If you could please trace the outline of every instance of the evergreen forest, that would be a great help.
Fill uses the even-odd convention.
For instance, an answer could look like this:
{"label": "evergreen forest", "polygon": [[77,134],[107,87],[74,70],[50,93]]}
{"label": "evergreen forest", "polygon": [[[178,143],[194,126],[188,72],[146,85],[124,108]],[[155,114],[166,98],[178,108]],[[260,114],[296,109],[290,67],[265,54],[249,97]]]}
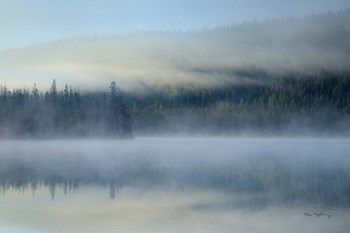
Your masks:
{"label": "evergreen forest", "polygon": [[130,116],[126,105],[123,101],[120,89],[115,82],[111,82],[109,93],[82,94],[77,89],[70,87],[66,84],[64,89],[59,91],[57,88],[55,79],[53,81],[50,90],[42,94],[38,89],[35,83],[32,89],[24,88],[9,90],[5,87],[0,87],[0,133],[2,137],[19,137],[24,138],[33,137],[42,138],[83,137],[90,136],[95,137],[99,136],[110,137],[132,137]]}
{"label": "evergreen forest", "polygon": [[237,135],[247,134],[268,135],[296,135],[300,134],[313,135],[348,135],[350,131],[349,123],[350,115],[350,74],[323,71],[317,74],[308,75],[297,73],[286,73],[278,76],[255,74],[250,83],[238,83],[228,80],[217,85],[208,86],[191,83],[173,85],[145,86],[142,93],[134,91],[122,92],[114,81],[109,87],[109,92],[92,92],[80,93],[79,90],[66,85],[64,89],[59,91],[54,80],[50,89],[44,93],[40,92],[35,84],[31,90],[27,88],[9,90],[5,87],[0,87],[0,132],[2,137],[96,137],[130,137],[134,134],[141,135]]}
{"label": "evergreen forest", "polygon": [[321,72],[317,74],[308,75],[297,73],[291,73],[268,77],[257,74],[250,84],[244,83],[239,84],[229,81],[210,87],[202,87],[191,84],[175,86],[166,85],[160,88],[149,87],[147,94],[129,96],[129,104],[133,118],[133,124],[135,131],[151,134],[156,131],[161,134],[180,134],[184,133],[193,135],[200,134],[224,134],[232,135],[243,134],[278,135],[282,134],[287,135],[348,135],[350,131],[350,74],[331,72]]}

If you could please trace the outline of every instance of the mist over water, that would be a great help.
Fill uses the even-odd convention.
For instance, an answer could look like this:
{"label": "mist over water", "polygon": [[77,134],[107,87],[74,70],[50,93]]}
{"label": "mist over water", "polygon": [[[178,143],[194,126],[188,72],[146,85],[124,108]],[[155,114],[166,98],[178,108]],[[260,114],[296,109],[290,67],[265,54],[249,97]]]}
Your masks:
{"label": "mist over water", "polygon": [[[307,189],[312,188],[306,180],[315,181],[320,177],[329,176],[330,180],[321,180],[325,183],[315,184],[313,188],[323,192],[328,193],[327,187],[334,189],[334,180],[346,182],[349,175],[350,159],[347,154],[350,145],[348,139],[265,139],[257,138],[253,139],[233,138],[138,138],[134,140],[69,140],[35,141],[0,141],[2,150],[1,157],[1,182],[3,191],[12,186],[18,189],[30,187],[34,188],[41,183],[51,186],[64,185],[94,184],[113,185],[118,189],[127,186],[139,186],[143,188],[164,187],[181,187],[211,189],[230,192],[276,192],[293,191],[289,185],[304,185]],[[342,191],[347,192],[346,186],[338,187]],[[325,199],[323,204],[332,204]],[[287,192],[284,195],[293,195]]]}
{"label": "mist over water", "polygon": [[[97,140],[1,141],[0,169],[1,197],[0,202],[0,222],[5,226],[15,225],[44,232],[60,232],[51,228],[53,221],[43,222],[42,217],[65,223],[60,230],[66,232],[109,232],[116,229],[135,232],[176,232],[180,231],[201,232],[211,232],[218,229],[223,232],[228,232],[234,227],[239,232],[288,232],[292,232],[292,226],[300,225],[302,231],[307,228],[311,232],[325,232],[329,231],[346,232],[348,224],[344,217],[349,216],[350,196],[350,159],[347,152],[350,148],[349,139],[312,139],[292,138],[288,139],[266,138],[137,138],[133,140]],[[325,213],[332,217],[322,216],[317,218],[314,214]],[[250,222],[255,222],[257,226],[251,226]],[[305,216],[309,212],[313,216]],[[84,221],[84,227],[79,226]]]}
{"label": "mist over water", "polygon": [[[350,83],[350,26],[350,8],[299,17],[285,17],[183,32],[173,31],[145,31],[125,35],[109,34],[74,37],[31,46],[0,51],[0,233],[50,233],[73,232],[93,233],[128,232],[136,233],[179,232],[200,233],[213,232],[272,233],[276,232],[347,233],[350,228]],[[31,20],[14,12],[29,11],[22,3],[11,4],[10,11],[4,16],[5,20],[21,18],[32,31]],[[85,11],[77,0],[69,6],[65,3],[49,6],[60,13],[74,4],[74,21],[80,22],[77,13]],[[192,8],[198,13],[207,16],[199,8]],[[64,11],[68,23],[73,19]],[[50,26],[50,34],[58,28]],[[54,18],[45,11],[45,17]],[[106,10],[107,5],[97,2]]]}

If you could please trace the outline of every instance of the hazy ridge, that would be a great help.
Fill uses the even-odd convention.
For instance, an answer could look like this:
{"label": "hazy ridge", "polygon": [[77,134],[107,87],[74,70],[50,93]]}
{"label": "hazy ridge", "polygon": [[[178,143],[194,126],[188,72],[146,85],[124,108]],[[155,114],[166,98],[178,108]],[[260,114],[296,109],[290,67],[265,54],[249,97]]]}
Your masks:
{"label": "hazy ridge", "polygon": [[74,38],[50,42],[23,48],[9,49],[0,53],[0,74],[3,83],[10,87],[19,86],[32,86],[33,82],[42,83],[48,87],[53,77],[61,83],[69,83],[76,86],[80,86],[83,90],[101,89],[112,80],[116,80],[124,90],[133,90],[139,87],[144,83],[151,85],[185,83],[191,82],[201,85],[209,85],[216,84],[223,80],[230,80],[236,82],[252,82],[252,75],[255,79],[255,71],[262,71],[268,74],[279,74],[291,71],[312,74],[324,70],[340,72],[349,72],[350,59],[348,55],[350,51],[350,9],[340,11],[317,14],[301,18],[287,18],[262,21],[253,21],[237,25],[218,27],[214,29],[204,29],[188,32],[139,32],[125,36],[121,35],[100,35]]}

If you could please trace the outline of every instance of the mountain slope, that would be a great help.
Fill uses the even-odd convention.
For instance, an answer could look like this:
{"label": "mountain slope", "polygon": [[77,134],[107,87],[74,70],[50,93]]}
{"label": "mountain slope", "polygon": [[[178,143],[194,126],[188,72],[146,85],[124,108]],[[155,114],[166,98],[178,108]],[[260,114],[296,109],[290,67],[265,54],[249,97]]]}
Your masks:
{"label": "mountain slope", "polygon": [[310,74],[325,70],[340,72],[349,71],[350,57],[350,9],[337,12],[332,12],[300,18],[288,18],[258,22],[248,22],[240,25],[215,28],[189,32],[141,32],[126,36],[116,35],[93,36],[74,38],[21,48],[7,50],[0,53],[0,74],[2,82],[10,86],[31,85],[35,82],[50,84],[52,78],[56,78],[60,84],[67,82],[88,89],[100,89],[112,80],[117,80],[124,89],[131,90],[138,87],[142,87],[142,83],[153,85],[172,83],[192,82],[205,85],[217,84],[221,80],[231,80],[235,82],[252,82],[259,75],[264,77],[268,74],[277,74],[290,71]]}

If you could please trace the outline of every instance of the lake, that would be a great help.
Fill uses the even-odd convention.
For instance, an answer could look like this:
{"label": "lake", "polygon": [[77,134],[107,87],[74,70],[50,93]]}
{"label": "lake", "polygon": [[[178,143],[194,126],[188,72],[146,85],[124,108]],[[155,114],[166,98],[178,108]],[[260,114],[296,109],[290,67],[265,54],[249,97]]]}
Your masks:
{"label": "lake", "polygon": [[133,140],[42,140],[38,141],[22,140],[4,140],[0,142],[0,232],[42,233],[61,232],[268,232],[347,232],[350,226],[350,139],[275,138],[137,138]]}

